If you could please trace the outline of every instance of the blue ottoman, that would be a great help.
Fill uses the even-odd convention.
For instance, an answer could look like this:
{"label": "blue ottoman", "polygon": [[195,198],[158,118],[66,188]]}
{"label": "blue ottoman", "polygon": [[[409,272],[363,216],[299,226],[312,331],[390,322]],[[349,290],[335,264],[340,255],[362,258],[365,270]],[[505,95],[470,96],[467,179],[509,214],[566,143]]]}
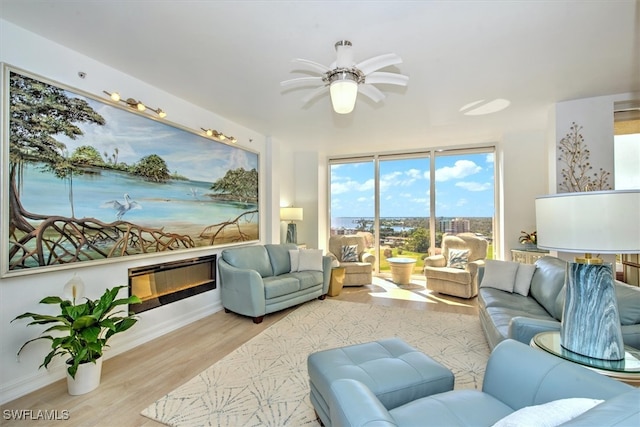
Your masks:
{"label": "blue ottoman", "polygon": [[367,386],[387,409],[392,409],[425,396],[452,390],[454,385],[454,375],[450,370],[396,337],[379,341],[320,351],[309,355],[307,362],[310,381],[310,399],[319,418],[326,427],[331,427],[330,416],[329,388],[334,380],[346,378],[358,380]]}

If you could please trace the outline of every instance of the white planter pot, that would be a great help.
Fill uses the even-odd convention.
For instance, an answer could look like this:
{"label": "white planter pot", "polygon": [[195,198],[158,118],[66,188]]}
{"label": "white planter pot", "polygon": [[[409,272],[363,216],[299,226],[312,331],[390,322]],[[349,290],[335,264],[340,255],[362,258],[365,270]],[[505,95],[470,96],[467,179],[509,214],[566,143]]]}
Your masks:
{"label": "white planter pot", "polygon": [[74,380],[67,372],[67,377],[68,393],[71,395],[80,395],[88,393],[92,391],[98,387],[100,383],[102,364],[102,356],[93,363],[79,364]]}

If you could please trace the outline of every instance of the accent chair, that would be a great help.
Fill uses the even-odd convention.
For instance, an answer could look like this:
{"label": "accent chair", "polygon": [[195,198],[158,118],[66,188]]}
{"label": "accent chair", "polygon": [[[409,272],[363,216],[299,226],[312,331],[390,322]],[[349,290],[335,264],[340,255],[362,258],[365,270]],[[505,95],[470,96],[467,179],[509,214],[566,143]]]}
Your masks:
{"label": "accent chair", "polygon": [[442,253],[424,258],[424,271],[427,289],[440,293],[468,299],[474,297],[478,294],[478,274],[481,267],[483,267],[487,252],[488,242],[483,238],[479,237],[472,233],[461,233],[456,235],[450,234],[444,234],[442,240]]}
{"label": "accent chair", "polygon": [[367,245],[366,236],[357,234],[359,235],[334,235],[329,238],[328,256],[332,258],[334,267],[337,265],[345,268],[345,276],[343,286],[360,286],[372,283],[372,272],[375,261],[375,256],[367,252]]}

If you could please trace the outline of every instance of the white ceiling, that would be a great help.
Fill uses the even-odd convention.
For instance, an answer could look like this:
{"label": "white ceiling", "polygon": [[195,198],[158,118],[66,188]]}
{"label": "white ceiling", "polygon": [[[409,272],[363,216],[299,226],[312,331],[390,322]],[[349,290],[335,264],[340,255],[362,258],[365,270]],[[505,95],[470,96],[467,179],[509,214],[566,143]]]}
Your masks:
{"label": "white ceiling", "polygon": [[[0,17],[93,58],[249,128],[305,151],[319,149],[334,155],[495,141],[506,133],[545,128],[550,107],[558,101],[640,91],[640,4],[636,0],[386,1],[336,1],[90,0],[0,0]],[[310,88],[282,89],[278,82],[303,75],[291,71],[302,68],[290,61],[294,58],[305,58],[329,65],[335,58],[334,42],[343,39],[352,41],[356,62],[391,51],[400,55],[405,62],[388,70],[410,76],[408,87],[378,85],[388,97],[378,105],[360,95],[354,113],[344,116],[332,112],[328,94],[303,107],[301,100]],[[465,116],[458,110],[473,101],[505,98],[512,102],[506,110],[486,116]]]}

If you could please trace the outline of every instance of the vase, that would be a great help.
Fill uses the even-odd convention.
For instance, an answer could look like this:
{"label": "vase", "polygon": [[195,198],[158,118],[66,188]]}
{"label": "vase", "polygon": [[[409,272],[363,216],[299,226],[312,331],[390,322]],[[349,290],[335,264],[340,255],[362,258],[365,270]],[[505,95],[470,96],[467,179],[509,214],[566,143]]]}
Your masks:
{"label": "vase", "polygon": [[76,373],[74,380],[67,371],[67,379],[68,393],[71,395],[80,395],[88,393],[96,389],[100,384],[102,365],[102,356],[93,363],[91,362],[80,364]]}

